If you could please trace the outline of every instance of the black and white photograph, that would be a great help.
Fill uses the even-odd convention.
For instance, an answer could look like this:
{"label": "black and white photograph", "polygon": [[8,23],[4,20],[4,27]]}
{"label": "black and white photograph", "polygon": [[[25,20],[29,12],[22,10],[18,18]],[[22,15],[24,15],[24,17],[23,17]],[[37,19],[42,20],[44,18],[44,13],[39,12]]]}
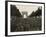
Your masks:
{"label": "black and white photograph", "polygon": [[7,8],[8,16],[8,25],[7,23],[8,29],[8,35],[22,35],[25,34],[23,35],[28,34],[37,34],[44,33],[44,4],[38,3],[30,3],[24,2],[26,3],[20,2],[8,2]]}
{"label": "black and white photograph", "polygon": [[11,26],[10,24],[11,28],[11,32],[24,31],[40,31],[42,27],[41,28],[42,24],[42,7],[30,5],[10,5],[11,9],[11,14],[10,12],[11,16],[10,18],[11,20],[10,19],[11,23],[10,22]]}

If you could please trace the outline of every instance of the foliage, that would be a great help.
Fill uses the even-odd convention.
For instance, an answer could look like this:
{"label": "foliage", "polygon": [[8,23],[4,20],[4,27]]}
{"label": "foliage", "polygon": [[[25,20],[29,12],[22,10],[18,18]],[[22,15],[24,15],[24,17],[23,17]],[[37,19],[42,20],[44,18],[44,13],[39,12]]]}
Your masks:
{"label": "foliage", "polygon": [[34,12],[34,10],[30,16],[29,14],[29,17],[38,16],[42,15],[42,9],[38,8],[39,9]]}
{"label": "foliage", "polygon": [[[11,32],[18,31],[37,31],[41,30],[41,24],[42,26],[41,19],[42,18],[36,18],[32,17],[24,19],[20,17],[16,17],[12,16],[15,17],[11,19]],[[16,18],[18,19],[15,19]]]}
{"label": "foliage", "polygon": [[19,10],[20,9],[16,9],[18,8],[14,5],[11,5],[11,16],[15,16],[20,17],[22,16]]}

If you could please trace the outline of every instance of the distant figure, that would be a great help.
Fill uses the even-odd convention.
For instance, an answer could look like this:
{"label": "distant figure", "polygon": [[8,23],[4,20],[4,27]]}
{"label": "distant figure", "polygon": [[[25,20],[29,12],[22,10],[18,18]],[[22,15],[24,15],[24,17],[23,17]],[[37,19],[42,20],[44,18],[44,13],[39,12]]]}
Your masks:
{"label": "distant figure", "polygon": [[24,11],[22,13],[23,18],[27,18],[27,13],[28,12]]}

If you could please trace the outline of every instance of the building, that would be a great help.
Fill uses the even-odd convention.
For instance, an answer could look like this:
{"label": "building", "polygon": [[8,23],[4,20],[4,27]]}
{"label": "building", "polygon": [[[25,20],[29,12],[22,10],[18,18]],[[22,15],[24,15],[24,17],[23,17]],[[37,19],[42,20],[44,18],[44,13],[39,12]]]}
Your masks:
{"label": "building", "polygon": [[22,13],[23,18],[27,18],[27,13],[28,12],[24,11]]}

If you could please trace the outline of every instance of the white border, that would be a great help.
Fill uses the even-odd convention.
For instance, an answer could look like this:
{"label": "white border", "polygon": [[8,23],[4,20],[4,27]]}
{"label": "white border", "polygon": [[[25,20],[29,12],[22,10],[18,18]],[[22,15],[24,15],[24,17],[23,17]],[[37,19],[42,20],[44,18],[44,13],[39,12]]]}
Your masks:
{"label": "white border", "polygon": [[[40,33],[44,33],[44,4],[38,4],[26,3],[22,3],[12,2],[8,2],[8,35],[15,35],[26,34],[31,34]],[[42,6],[42,30],[40,31],[33,31],[21,32],[10,32],[10,7],[11,3],[13,5],[33,5]]]}

